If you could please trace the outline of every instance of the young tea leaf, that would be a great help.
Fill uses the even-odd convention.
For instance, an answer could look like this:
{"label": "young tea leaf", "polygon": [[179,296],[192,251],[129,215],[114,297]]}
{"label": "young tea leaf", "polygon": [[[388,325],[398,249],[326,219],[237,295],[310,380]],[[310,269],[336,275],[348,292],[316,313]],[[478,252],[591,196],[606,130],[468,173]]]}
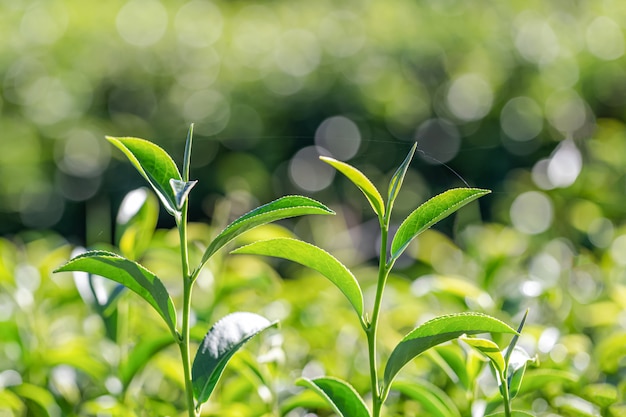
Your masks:
{"label": "young tea leaf", "polygon": [[176,216],[178,212],[177,200],[173,190],[169,183],[171,179],[183,181],[176,165],[170,156],[160,147],[150,142],[143,139],[126,137],[120,138],[106,136],[108,140],[125,154],[138,171],[151,185],[166,209],[171,214]]}
{"label": "young tea leaf", "polygon": [[231,253],[244,254],[252,254],[277,257],[293,261],[317,271],[327,278],[341,290],[352,305],[361,319],[363,312],[363,297],[361,289],[355,277],[341,262],[325,251],[311,244],[297,240],[288,238],[277,238],[264,241],[255,242],[237,249]]}
{"label": "young tea leaf", "polygon": [[329,164],[346,176],[351,181],[361,190],[380,219],[382,219],[385,213],[385,207],[384,202],[380,193],[372,183],[362,172],[348,164],[334,159],[333,158],[321,156],[320,159]]}
{"label": "young tea leaf", "polygon": [[339,417],[370,417],[370,414],[363,400],[352,386],[346,382],[336,378],[328,377],[322,377],[311,380],[304,378],[298,379],[297,385],[308,387],[317,393],[329,403],[332,407]]}
{"label": "young tea leaf", "polygon": [[225,245],[243,233],[258,226],[282,219],[311,214],[334,214],[333,211],[324,205],[312,199],[301,196],[285,196],[257,208],[245,214],[226,227],[210,244],[203,255],[201,266],[207,262],[209,258]]}
{"label": "young tea leaf", "polygon": [[480,313],[462,313],[438,317],[423,324],[407,334],[393,350],[386,365],[384,373],[384,386],[388,388],[398,372],[410,361],[425,351],[439,344],[456,338],[464,334],[469,335],[483,333],[507,333],[516,334],[515,330],[500,320]]}
{"label": "young tea leaf", "polygon": [[245,312],[237,312],[228,315],[217,322],[207,333],[199,347],[192,365],[192,385],[198,408],[209,398],[220,378],[229,360],[251,338],[269,328],[277,326],[277,322],[272,322],[257,314]]}
{"label": "young tea leaf", "polygon": [[402,185],[405,176],[411,161],[413,158],[415,151],[417,147],[417,142],[415,142],[404,161],[399,167],[391,178],[389,186],[388,193],[387,208],[385,212],[390,213],[393,207],[393,205]]}
{"label": "young tea leaf", "polygon": [[182,209],[183,205],[187,200],[189,193],[193,187],[197,184],[197,180],[189,181],[186,182],[173,179],[170,179],[170,185],[175,197],[176,206],[178,210]]}
{"label": "young tea leaf", "polygon": [[489,339],[462,337],[459,339],[461,340],[474,349],[479,352],[485,357],[491,361],[501,379],[503,377],[506,366],[504,357],[498,345]]}
{"label": "young tea leaf", "polygon": [[54,272],[73,271],[80,271],[104,277],[124,285],[147,301],[161,316],[165,321],[174,336],[176,332],[176,315],[174,305],[163,283],[151,272],[139,264],[113,253],[104,251],[89,251],[72,259]]}
{"label": "young tea leaf", "polygon": [[436,386],[425,381],[412,381],[410,382],[398,381],[393,383],[392,389],[399,392],[408,397],[420,403],[428,415],[435,417],[461,417],[459,410],[447,394]]}
{"label": "young tea leaf", "polygon": [[391,249],[392,259],[397,259],[403,252],[412,240],[421,233],[433,225],[459,209],[465,205],[490,192],[489,190],[466,188],[448,190],[430,199],[415,210],[403,221],[393,239]]}

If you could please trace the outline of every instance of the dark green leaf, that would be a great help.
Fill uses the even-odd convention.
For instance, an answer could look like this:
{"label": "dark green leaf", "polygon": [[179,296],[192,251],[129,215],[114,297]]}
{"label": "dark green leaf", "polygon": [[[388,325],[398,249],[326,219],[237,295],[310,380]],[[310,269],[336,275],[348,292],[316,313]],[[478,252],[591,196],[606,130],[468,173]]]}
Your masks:
{"label": "dark green leaf", "polygon": [[328,403],[340,417],[370,417],[370,414],[363,400],[352,386],[346,382],[336,378],[328,377],[321,377],[311,380],[304,378],[298,380],[297,384],[312,389],[325,399]]}
{"label": "dark green leaf", "polygon": [[388,387],[402,367],[414,358],[430,348],[442,343],[456,338],[464,334],[469,335],[483,333],[508,333],[515,334],[515,330],[498,319],[479,313],[462,313],[443,316],[431,320],[416,328],[404,337],[391,353],[384,372],[384,384]]}
{"label": "dark green leaf", "polygon": [[415,210],[403,221],[393,239],[391,249],[392,259],[397,259],[403,252],[412,240],[421,233],[436,223],[459,209],[465,205],[490,192],[489,190],[466,188],[448,190],[430,199]]}
{"label": "dark green leaf", "polygon": [[310,214],[334,214],[334,212],[322,204],[312,199],[301,196],[285,196],[257,208],[242,216],[229,225],[210,243],[203,256],[201,265],[204,265],[212,255],[229,242],[238,236],[247,231],[258,226],[282,219]]}
{"label": "dark green leaf", "polygon": [[458,409],[454,403],[446,393],[431,383],[424,381],[412,381],[410,382],[398,381],[393,383],[392,389],[399,392],[420,403],[430,416],[437,417],[460,417],[461,415]]}
{"label": "dark green leaf", "polygon": [[151,185],[166,209],[171,214],[175,216],[178,212],[175,195],[170,184],[171,179],[183,181],[176,165],[170,156],[160,147],[150,142],[143,139],[127,137],[119,138],[106,136],[108,140],[125,154],[138,171]]}
{"label": "dark green leaf", "polygon": [[393,205],[401,188],[402,184],[411,161],[413,158],[415,151],[417,147],[417,142],[415,142],[411,148],[408,154],[403,162],[396,171],[392,177],[389,184],[387,206],[386,212],[389,213],[392,211]]}
{"label": "dark green leaf", "polygon": [[101,276],[122,284],[145,299],[162,316],[174,336],[176,332],[176,315],[174,305],[163,283],[151,272],[139,264],[113,253],[104,251],[90,251],[76,257],[54,272],[71,271],[80,271]]}
{"label": "dark green leaf", "polygon": [[277,257],[293,261],[313,269],[319,272],[327,278],[341,290],[352,305],[361,319],[363,312],[363,297],[361,289],[355,277],[341,262],[325,251],[313,245],[298,240],[287,238],[277,238],[264,241],[255,242],[240,248],[232,252],[240,254],[252,254]]}
{"label": "dark green leaf", "polygon": [[216,323],[205,336],[197,351],[192,367],[192,380],[194,395],[198,402],[198,407],[208,400],[231,357],[250,339],[266,329],[276,326],[277,322],[271,322],[258,314],[243,312],[236,312],[226,316]]}
{"label": "dark green leaf", "polygon": [[372,183],[362,172],[348,164],[329,157],[322,156],[320,159],[329,164],[342,173],[360,189],[367,199],[377,215],[381,220],[385,213],[385,209],[384,202],[380,193]]}

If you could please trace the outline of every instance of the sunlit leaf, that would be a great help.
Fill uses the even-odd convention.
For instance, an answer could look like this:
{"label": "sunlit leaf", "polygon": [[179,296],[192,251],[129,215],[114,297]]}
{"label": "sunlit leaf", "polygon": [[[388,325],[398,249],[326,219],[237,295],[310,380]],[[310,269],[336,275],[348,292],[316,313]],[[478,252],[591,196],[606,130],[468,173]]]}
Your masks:
{"label": "sunlit leaf", "polygon": [[132,380],[135,375],[152,359],[154,355],[175,342],[169,335],[153,338],[141,340],[132,350],[124,362],[120,364],[119,371],[119,375],[123,385],[126,387]]}
{"label": "sunlit leaf", "polygon": [[391,249],[392,259],[397,259],[403,252],[412,240],[421,233],[433,225],[456,211],[467,204],[490,192],[489,190],[466,188],[450,189],[430,199],[415,210],[403,221],[393,239]]}
{"label": "sunlit leaf", "polygon": [[359,316],[362,317],[363,311],[363,297],[361,289],[355,277],[342,263],[327,252],[311,244],[297,240],[288,238],[277,238],[268,240],[256,242],[239,248],[231,253],[246,254],[252,254],[277,257],[293,261],[317,271],[327,278],[341,290],[352,305]]}
{"label": "sunlit leaf", "polygon": [[128,193],[124,198],[120,206],[116,219],[116,228],[115,232],[117,245],[124,256],[132,260],[136,260],[140,258],[148,247],[151,240],[157,224],[159,211],[159,207],[157,198],[145,188],[139,188]]}
{"label": "sunlit leaf", "polygon": [[125,154],[138,171],[151,185],[166,209],[171,214],[175,216],[178,210],[176,197],[170,183],[171,179],[183,181],[176,165],[170,156],[161,148],[157,145],[143,139],[127,137],[119,138],[107,136],[108,140]]}
{"label": "sunlit leaf", "polygon": [[54,272],[71,271],[80,271],[101,276],[122,284],[145,299],[162,316],[174,336],[176,332],[176,315],[174,305],[163,283],[151,272],[139,264],[113,253],[104,251],[89,251],[74,258]]}
{"label": "sunlit leaf", "polygon": [[240,217],[229,225],[210,243],[203,256],[202,261],[202,265],[207,262],[209,258],[221,248],[236,237],[249,230],[258,226],[282,219],[311,214],[334,214],[334,212],[324,205],[312,199],[301,196],[285,196],[257,208]]}
{"label": "sunlit leaf", "polygon": [[485,357],[489,359],[494,366],[499,375],[503,376],[506,366],[504,357],[498,345],[489,339],[464,337],[459,338],[468,345],[479,352]]}
{"label": "sunlit leaf", "polygon": [[370,414],[363,400],[353,387],[348,383],[339,379],[330,377],[321,377],[310,380],[305,378],[298,380],[297,384],[312,389],[325,399],[328,403],[340,417],[370,417]]}
{"label": "sunlit leaf", "polygon": [[425,351],[439,344],[456,338],[464,334],[469,335],[483,333],[508,333],[515,334],[515,330],[500,320],[480,313],[462,313],[438,317],[423,324],[407,334],[393,350],[388,360],[384,373],[384,380],[385,386],[389,386],[399,371],[411,360]]}
{"label": "sunlit leaf", "polygon": [[417,147],[417,142],[415,142],[411,148],[408,154],[402,164],[398,168],[392,177],[389,184],[387,205],[386,212],[389,213],[392,211],[393,205],[401,188],[402,184],[411,161],[413,158],[415,151]]}
{"label": "sunlit leaf", "polygon": [[207,333],[199,347],[192,365],[192,381],[194,393],[198,407],[208,400],[220,378],[229,360],[251,338],[269,328],[276,326],[278,322],[272,322],[257,314],[245,312],[236,312],[226,316],[216,323]]}
{"label": "sunlit leaf", "polygon": [[582,391],[582,396],[589,401],[603,408],[605,408],[617,402],[620,396],[617,386],[606,383],[599,383],[585,386]]}
{"label": "sunlit leaf", "polygon": [[399,392],[420,403],[428,415],[435,417],[460,417],[461,415],[458,409],[454,403],[446,393],[431,383],[422,380],[409,382],[399,381],[393,383],[392,389]]}
{"label": "sunlit leaf", "polygon": [[359,188],[365,196],[380,219],[385,215],[385,207],[384,202],[380,193],[370,180],[359,170],[346,163],[333,159],[333,158],[321,156],[320,159],[329,164],[343,174]]}
{"label": "sunlit leaf", "polygon": [[579,377],[574,373],[557,369],[543,368],[538,369],[533,369],[526,372],[525,373],[521,386],[518,392],[518,395],[536,391],[552,384],[569,385],[573,385],[578,381]]}
{"label": "sunlit leaf", "polygon": [[538,359],[531,357],[522,347],[515,346],[511,352],[508,362],[507,368],[508,374],[508,384],[510,396],[511,399],[515,398],[521,386],[528,363],[536,361]]}

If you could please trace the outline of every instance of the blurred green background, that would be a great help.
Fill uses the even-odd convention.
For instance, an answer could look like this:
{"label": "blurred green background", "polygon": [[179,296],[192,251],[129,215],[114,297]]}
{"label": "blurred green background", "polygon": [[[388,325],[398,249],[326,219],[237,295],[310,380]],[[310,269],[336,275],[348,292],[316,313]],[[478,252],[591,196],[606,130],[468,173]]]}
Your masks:
{"label": "blurred green background", "polygon": [[[532,309],[522,345],[540,356],[543,368],[573,373],[579,382],[535,392],[523,404],[539,415],[584,415],[563,411],[572,398],[588,398],[583,389],[588,383],[609,384],[623,404],[626,391],[626,206],[626,62],[625,51],[626,3],[617,0],[577,1],[336,0],[206,1],[111,0],[102,2],[67,0],[0,0],[0,236],[0,335],[0,387],[16,386],[14,369],[23,381],[48,388],[54,397],[48,401],[68,415],[106,408],[96,400],[111,395],[131,409],[133,401],[120,399],[111,344],[69,278],[50,279],[50,271],[70,256],[69,243],[92,246],[114,243],[115,214],[127,192],[145,184],[125,158],[104,139],[105,135],[142,137],[160,144],[180,165],[188,126],[196,123],[191,178],[200,180],[190,196],[191,221],[202,223],[192,235],[201,242],[235,216],[284,194],[299,193],[318,199],[339,212],[337,218],[286,223],[296,234],[336,253],[348,266],[363,265],[359,276],[369,286],[375,273],[366,261],[376,257],[376,230],[366,200],[343,179],[316,158],[322,153],[346,161],[364,171],[381,190],[416,139],[420,150],[396,205],[396,223],[427,198],[449,187],[470,185],[495,191],[417,240],[401,261],[388,296],[389,328],[383,336],[387,351],[406,329],[433,314],[469,310],[484,311],[515,323],[526,308]],[[231,280],[216,291],[212,274],[199,293],[211,300],[208,307],[199,298],[195,306],[202,328],[233,309],[246,309],[284,320],[284,342],[290,352],[285,381],[292,381],[301,367],[356,377],[359,391],[367,387],[353,347],[357,334],[338,295],[309,273],[288,266],[238,258],[215,268]],[[138,384],[160,414],[181,400],[154,381],[176,381],[176,351],[158,359]],[[176,287],[176,247],[168,216],[160,216],[158,234],[142,260]],[[455,386],[435,370],[429,375],[459,401]],[[242,403],[241,391],[221,393],[222,404]],[[128,324],[136,332],[147,333],[143,317]],[[87,345],[101,346],[99,353],[85,351]],[[314,292],[302,294],[302,281]],[[62,385],[69,372],[72,385]],[[420,376],[428,366],[418,363]],[[398,408],[397,415],[414,415]],[[327,347],[336,343],[338,355]]]}

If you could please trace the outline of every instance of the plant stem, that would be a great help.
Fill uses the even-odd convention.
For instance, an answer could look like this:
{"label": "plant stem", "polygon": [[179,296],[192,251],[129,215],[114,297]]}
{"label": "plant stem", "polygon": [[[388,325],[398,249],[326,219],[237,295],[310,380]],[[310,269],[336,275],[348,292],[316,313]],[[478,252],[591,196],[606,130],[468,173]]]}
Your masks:
{"label": "plant stem", "polygon": [[379,270],[376,294],[371,321],[366,331],[368,346],[370,372],[372,395],[372,399],[373,417],[379,417],[381,412],[382,406],[384,401],[383,394],[380,389],[378,376],[377,353],[376,344],[377,346],[377,332],[378,322],[384,289],[389,271],[386,263],[387,253],[388,227],[388,223],[385,218],[381,223],[381,238],[379,264]]}
{"label": "plant stem", "polygon": [[189,417],[197,417],[199,414],[195,409],[191,369],[190,350],[190,325],[191,303],[191,297],[193,285],[193,280],[190,273],[188,252],[187,235],[187,203],[185,202],[182,208],[180,219],[176,219],[179,232],[181,258],[183,281],[183,297],[182,320],[182,333],[178,342],[181,354],[183,365],[185,388],[185,393]]}

